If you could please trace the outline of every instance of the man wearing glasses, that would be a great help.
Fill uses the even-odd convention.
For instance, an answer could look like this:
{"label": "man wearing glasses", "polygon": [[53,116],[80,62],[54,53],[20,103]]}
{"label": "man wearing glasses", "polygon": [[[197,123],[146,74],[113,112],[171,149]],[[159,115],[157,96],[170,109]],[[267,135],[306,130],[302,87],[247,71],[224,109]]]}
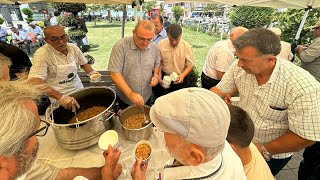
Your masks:
{"label": "man wearing glasses", "polygon": [[58,100],[61,105],[66,108],[74,110],[79,106],[75,98],[66,95],[76,90],[83,88],[82,83],[77,73],[79,66],[88,74],[91,75],[99,72],[94,71],[81,51],[77,46],[68,42],[68,38],[62,26],[56,25],[54,26],[49,26],[44,29],[45,40],[47,43],[42,47],[37,50],[34,56],[33,65],[30,70],[29,77],[30,81],[35,84],[42,84],[46,83],[50,88],[46,91],[51,100]]}
{"label": "man wearing glasses", "polygon": [[39,160],[35,161],[37,156],[38,146],[38,141],[36,136],[44,136],[48,130],[49,124],[41,120],[40,120],[35,102],[35,101],[39,96],[41,94],[38,89],[22,81],[13,81],[9,82],[4,82],[0,83],[0,125],[0,179],[73,179],[77,176],[82,176],[89,179],[117,179],[121,172],[121,165],[117,164],[120,154],[120,150],[112,151],[111,145],[108,150],[108,155],[104,154],[106,162],[104,167],[84,168],[73,168],[59,169],[50,165],[43,163]]}
{"label": "man wearing glasses", "polygon": [[108,69],[109,69],[111,78],[116,86],[116,92],[118,97],[118,101],[121,109],[125,108],[129,105],[136,105],[140,106],[146,103],[151,96],[153,86],[157,85],[158,81],[159,66],[160,64],[159,53],[157,47],[154,43],[151,43],[155,33],[155,26],[151,21],[143,20],[137,23],[133,32],[133,36],[120,39],[113,47],[110,56]]}

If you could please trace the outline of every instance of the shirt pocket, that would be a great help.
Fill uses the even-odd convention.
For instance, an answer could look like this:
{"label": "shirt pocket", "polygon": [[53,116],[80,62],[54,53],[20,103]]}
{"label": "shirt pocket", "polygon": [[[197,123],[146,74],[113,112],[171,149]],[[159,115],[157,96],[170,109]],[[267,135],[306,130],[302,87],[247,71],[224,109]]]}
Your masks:
{"label": "shirt pocket", "polygon": [[288,111],[286,107],[276,106],[274,106],[264,105],[263,108],[259,108],[259,113],[262,118],[271,121],[281,121],[287,118],[287,111]]}

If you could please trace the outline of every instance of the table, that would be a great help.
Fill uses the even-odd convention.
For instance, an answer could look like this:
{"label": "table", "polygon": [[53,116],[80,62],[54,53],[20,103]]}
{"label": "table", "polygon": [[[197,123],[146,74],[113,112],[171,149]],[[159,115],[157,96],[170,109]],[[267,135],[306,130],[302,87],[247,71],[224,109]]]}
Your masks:
{"label": "table", "polygon": [[[104,165],[105,160],[102,154],[103,152],[98,146],[97,144],[87,148],[80,150],[69,150],[61,148],[56,140],[53,132],[52,127],[49,127],[48,133],[43,137],[39,137],[39,143],[38,160],[43,162],[54,166],[59,168],[76,167],[81,167],[85,168],[92,167],[99,167]],[[152,156],[148,164],[147,179],[155,179],[159,176],[159,172],[163,173],[163,167],[171,158],[170,154],[167,152],[164,141],[163,137],[163,133],[158,130],[154,126],[152,134],[148,141],[152,144]],[[135,142],[124,140],[121,133],[121,126],[118,117],[114,117],[115,125],[113,129],[117,131],[119,135],[119,147],[121,151],[121,155],[119,161],[123,167],[122,173],[118,180],[123,180],[132,179],[130,173],[131,173],[131,169],[135,161],[134,150]]]}

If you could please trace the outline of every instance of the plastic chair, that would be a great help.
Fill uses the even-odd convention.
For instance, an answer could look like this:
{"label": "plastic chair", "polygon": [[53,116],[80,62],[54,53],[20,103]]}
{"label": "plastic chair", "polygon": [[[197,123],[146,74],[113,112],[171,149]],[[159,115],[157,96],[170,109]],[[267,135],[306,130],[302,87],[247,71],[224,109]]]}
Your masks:
{"label": "plastic chair", "polygon": [[38,45],[38,42],[36,37],[34,33],[30,32],[27,33],[28,36],[31,40],[31,45],[30,43],[31,47],[33,45]]}

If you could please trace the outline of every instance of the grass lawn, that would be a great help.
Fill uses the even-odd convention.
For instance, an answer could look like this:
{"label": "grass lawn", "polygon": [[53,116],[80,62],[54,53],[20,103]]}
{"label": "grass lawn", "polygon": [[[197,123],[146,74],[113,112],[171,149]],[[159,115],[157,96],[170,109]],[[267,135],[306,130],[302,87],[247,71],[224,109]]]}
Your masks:
{"label": "grass lawn", "polygon": [[[88,28],[88,34],[87,34],[91,48],[87,53],[95,58],[95,63],[93,66],[95,70],[107,70],[109,59],[110,53],[113,46],[121,37],[121,22],[107,23],[109,22],[97,22],[97,26],[94,27],[94,22],[87,22],[86,24]],[[195,59],[195,65],[198,69],[200,74],[203,65],[206,58],[207,53],[210,48],[218,39],[203,33],[193,31],[187,28],[183,28],[183,39],[192,45]],[[125,36],[132,36],[132,31],[134,27],[134,22],[126,22],[125,29]]]}

